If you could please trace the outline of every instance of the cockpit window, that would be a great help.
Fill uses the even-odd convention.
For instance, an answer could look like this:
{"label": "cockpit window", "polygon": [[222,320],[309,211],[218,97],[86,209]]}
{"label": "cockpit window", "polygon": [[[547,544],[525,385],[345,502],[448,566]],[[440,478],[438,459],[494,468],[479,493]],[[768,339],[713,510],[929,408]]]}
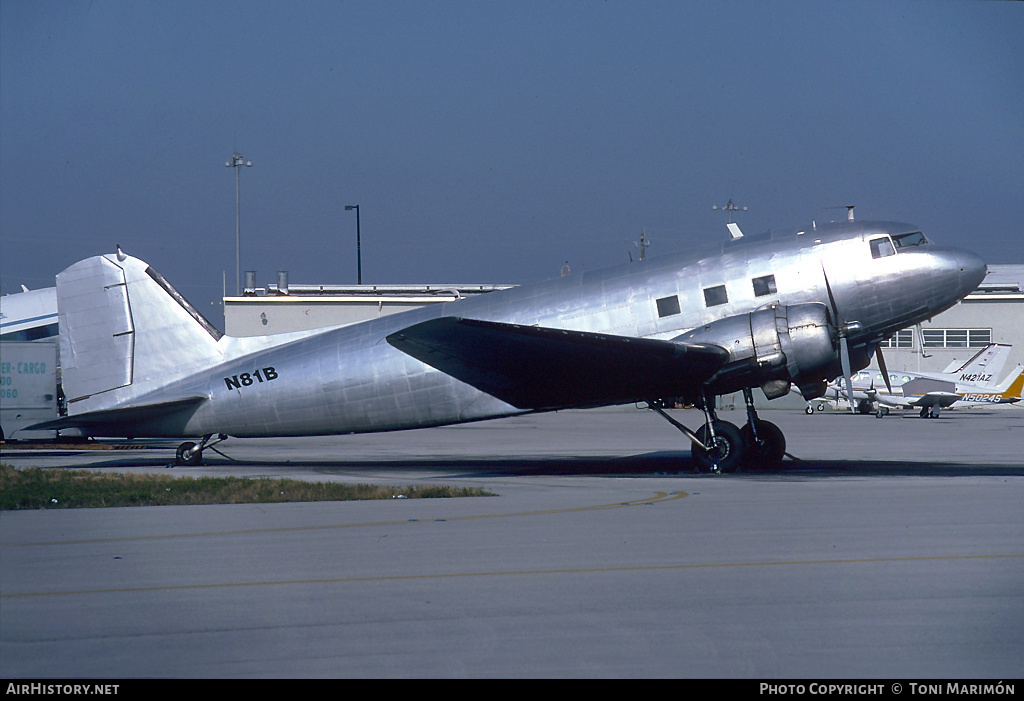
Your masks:
{"label": "cockpit window", "polygon": [[902,234],[893,236],[893,241],[897,249],[898,248],[904,248],[926,244],[929,242],[925,237],[922,232],[914,232],[912,233]]}
{"label": "cockpit window", "polygon": [[869,242],[871,249],[872,258],[878,258],[890,256],[895,254],[895,250],[892,243],[888,237],[882,237],[880,238],[871,239]]}

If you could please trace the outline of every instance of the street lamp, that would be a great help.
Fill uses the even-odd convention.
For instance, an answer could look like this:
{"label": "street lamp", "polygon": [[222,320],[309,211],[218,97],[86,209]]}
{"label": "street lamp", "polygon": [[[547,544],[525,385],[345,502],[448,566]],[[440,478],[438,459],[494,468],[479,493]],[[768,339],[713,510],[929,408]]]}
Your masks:
{"label": "street lamp", "polygon": [[235,152],[232,156],[231,161],[225,163],[225,167],[231,167],[235,168],[236,182],[236,296],[241,295],[240,282],[240,250],[239,197],[239,168],[243,165],[250,168],[252,165],[252,160],[245,160],[241,154]]}
{"label": "street lamp", "polygon": [[357,219],[357,284],[361,285],[361,245],[360,226],[359,205],[345,205],[345,211],[355,210]]}

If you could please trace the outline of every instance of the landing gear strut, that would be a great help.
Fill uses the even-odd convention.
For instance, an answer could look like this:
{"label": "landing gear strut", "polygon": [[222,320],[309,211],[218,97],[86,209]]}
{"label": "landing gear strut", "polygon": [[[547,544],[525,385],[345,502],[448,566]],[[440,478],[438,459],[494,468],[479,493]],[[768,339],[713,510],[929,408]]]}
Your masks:
{"label": "landing gear strut", "polygon": [[734,424],[717,419],[714,409],[714,396],[704,396],[700,406],[705,415],[705,424],[694,433],[666,413],[657,402],[648,402],[648,406],[685,434],[691,441],[691,453],[699,471],[716,473],[736,471],[743,459],[744,442],[739,430]]}
{"label": "landing gear strut", "polygon": [[754,405],[752,391],[748,388],[744,388],[743,392],[748,416],[748,422],[743,428],[741,432],[746,450],[748,464],[757,467],[773,469],[778,467],[785,455],[786,444],[784,434],[775,424],[758,418]]}
{"label": "landing gear strut", "polygon": [[748,421],[741,430],[729,422],[718,419],[714,408],[714,396],[704,396],[699,406],[705,414],[705,422],[696,432],[692,432],[666,413],[659,402],[648,402],[648,406],[685,434],[692,441],[691,453],[699,471],[716,473],[736,471],[743,465],[764,469],[776,469],[785,457],[786,442],[783,432],[773,423],[759,419],[754,406],[751,389],[743,389]]}
{"label": "landing gear strut", "polygon": [[196,466],[201,464],[202,460],[202,451],[206,448],[221,442],[227,439],[227,435],[223,434],[217,434],[217,440],[211,440],[215,434],[208,434],[202,438],[201,442],[197,445],[195,442],[187,441],[178,446],[174,464],[167,467],[176,466]]}
{"label": "landing gear strut", "polygon": [[740,430],[733,424],[724,420],[711,419],[697,430],[696,435],[705,448],[695,443],[691,447],[691,453],[701,472],[735,472],[743,462],[745,446]]}

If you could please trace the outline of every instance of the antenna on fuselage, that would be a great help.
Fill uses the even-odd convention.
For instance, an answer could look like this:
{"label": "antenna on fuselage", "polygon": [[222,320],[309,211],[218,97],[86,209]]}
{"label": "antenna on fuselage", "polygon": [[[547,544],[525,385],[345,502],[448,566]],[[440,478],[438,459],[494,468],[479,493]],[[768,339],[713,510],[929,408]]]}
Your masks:
{"label": "antenna on fuselage", "polygon": [[828,209],[838,209],[843,208],[847,209],[847,221],[851,221],[851,222],[855,220],[854,215],[854,209],[855,205],[847,205],[843,206],[827,206],[823,208]]}
{"label": "antenna on fuselage", "polygon": [[729,214],[729,218],[727,226],[731,237],[734,240],[742,237],[743,235],[738,224],[733,223],[732,218],[732,213],[735,211],[748,211],[746,206],[740,207],[734,204],[732,200],[730,199],[727,204],[721,207],[717,205],[713,205],[713,210],[721,209],[727,211]]}

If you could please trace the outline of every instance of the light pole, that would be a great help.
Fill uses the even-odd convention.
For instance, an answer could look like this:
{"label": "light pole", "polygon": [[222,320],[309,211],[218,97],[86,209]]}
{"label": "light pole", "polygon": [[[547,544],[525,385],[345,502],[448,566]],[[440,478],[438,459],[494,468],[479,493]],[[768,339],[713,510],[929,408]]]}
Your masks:
{"label": "light pole", "polygon": [[355,210],[357,219],[357,284],[361,285],[361,245],[360,226],[359,205],[345,205],[345,211]]}
{"label": "light pole", "polygon": [[236,296],[240,296],[240,223],[239,192],[239,168],[243,165],[250,168],[252,165],[252,160],[245,160],[240,153],[236,152],[232,155],[231,161],[225,163],[226,167],[232,167],[235,169],[236,183]]}
{"label": "light pole", "polygon": [[716,205],[713,205],[713,210],[721,209],[729,212],[729,223],[732,223],[732,213],[738,211],[747,211],[747,206],[740,207],[734,204],[731,199],[726,205],[720,207]]}

